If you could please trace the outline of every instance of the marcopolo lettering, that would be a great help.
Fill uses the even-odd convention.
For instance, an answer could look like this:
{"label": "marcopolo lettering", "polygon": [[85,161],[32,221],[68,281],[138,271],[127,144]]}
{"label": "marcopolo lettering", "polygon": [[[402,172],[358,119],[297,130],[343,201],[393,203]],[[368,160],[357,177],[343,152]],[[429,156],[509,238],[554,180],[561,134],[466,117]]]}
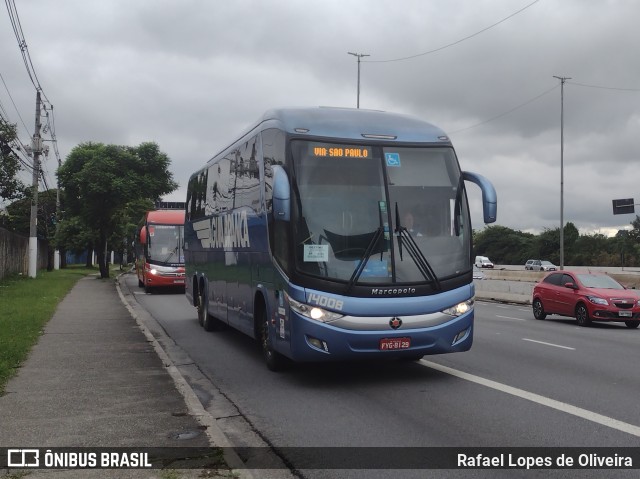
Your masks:
{"label": "marcopolo lettering", "polygon": [[250,247],[247,213],[243,210],[220,216],[216,216],[211,218],[194,223],[194,228],[203,248],[222,248],[226,249],[241,248],[246,248]]}
{"label": "marcopolo lettering", "polygon": [[414,288],[371,288],[371,295],[395,295],[414,294],[417,290]]}

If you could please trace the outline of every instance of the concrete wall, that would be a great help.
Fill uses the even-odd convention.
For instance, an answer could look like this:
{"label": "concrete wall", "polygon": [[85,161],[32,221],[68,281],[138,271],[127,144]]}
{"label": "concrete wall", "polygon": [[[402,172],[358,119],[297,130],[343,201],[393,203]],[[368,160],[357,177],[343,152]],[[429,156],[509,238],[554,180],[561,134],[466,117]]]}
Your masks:
{"label": "concrete wall", "polygon": [[[536,283],[549,273],[543,272],[526,271],[523,266],[497,266],[493,269],[483,269],[486,279],[480,280],[474,280],[476,295],[476,299],[527,304],[531,303],[533,289]],[[617,267],[578,267],[566,266],[565,270],[599,272],[608,274],[626,287],[640,290],[640,270]]]}
{"label": "concrete wall", "polygon": [[[29,262],[28,253],[28,248],[29,238],[25,236],[14,233],[0,227],[0,280],[13,274],[20,274],[27,275]],[[38,239],[38,258],[37,269],[46,269],[48,262],[48,242],[44,240]]]}

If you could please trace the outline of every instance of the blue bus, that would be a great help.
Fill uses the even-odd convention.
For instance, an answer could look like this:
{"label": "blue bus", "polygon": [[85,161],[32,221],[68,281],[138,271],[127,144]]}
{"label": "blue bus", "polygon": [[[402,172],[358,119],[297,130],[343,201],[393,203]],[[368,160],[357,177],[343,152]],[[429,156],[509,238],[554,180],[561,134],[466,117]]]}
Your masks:
{"label": "blue bus", "polygon": [[252,127],[190,177],[186,202],[185,240],[186,298],[197,310],[199,322],[207,332],[225,324],[259,340],[268,369],[278,370],[289,362],[389,358],[416,360],[425,355],[465,351],[472,347],[474,298],[471,222],[464,180],[475,183],[481,189],[485,224],[496,220],[497,196],[492,184],[481,175],[461,171],[453,146],[446,134],[435,126],[407,116],[378,111],[321,107],[270,110]]}

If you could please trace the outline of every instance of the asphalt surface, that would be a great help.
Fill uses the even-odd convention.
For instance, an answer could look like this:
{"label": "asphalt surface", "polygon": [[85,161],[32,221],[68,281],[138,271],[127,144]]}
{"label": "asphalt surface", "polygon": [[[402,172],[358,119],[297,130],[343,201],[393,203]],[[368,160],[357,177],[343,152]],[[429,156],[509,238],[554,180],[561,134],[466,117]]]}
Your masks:
{"label": "asphalt surface", "polygon": [[[7,384],[4,395],[0,396],[0,448],[106,447],[153,448],[167,447],[206,448],[216,446],[224,447],[224,463],[233,465],[237,459],[224,436],[199,403],[162,349],[123,300],[116,281],[89,276],[79,281],[61,303],[17,375]],[[67,478],[105,477],[136,478],[251,477],[246,471],[229,470],[223,463],[221,467],[205,459],[199,468],[182,468],[187,462],[174,462],[175,470],[151,469],[50,470],[34,469],[28,471],[28,477]],[[21,477],[24,471],[0,469],[0,476]]]}
{"label": "asphalt surface", "polygon": [[[224,447],[224,459],[234,470],[204,466],[196,469],[152,470],[119,469],[115,470],[29,470],[28,477],[65,478],[105,477],[136,478],[252,477],[250,470],[234,468],[241,463],[231,448],[231,442],[216,422],[217,415],[208,412],[181,374],[190,358],[176,360],[174,345],[154,319],[122,294],[116,280],[103,280],[90,276],[79,281],[59,305],[29,357],[0,397],[0,448],[105,447],[155,447]],[[524,303],[529,302],[533,281],[476,280],[476,296],[499,301]],[[0,476],[21,477],[21,471],[0,469]]]}

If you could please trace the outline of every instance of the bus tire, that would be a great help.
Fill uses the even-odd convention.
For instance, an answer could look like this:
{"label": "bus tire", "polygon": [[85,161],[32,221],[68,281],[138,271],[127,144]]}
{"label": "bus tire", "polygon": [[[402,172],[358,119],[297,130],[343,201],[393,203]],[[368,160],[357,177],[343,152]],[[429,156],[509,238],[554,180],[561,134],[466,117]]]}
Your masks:
{"label": "bus tire", "polygon": [[208,312],[206,294],[201,288],[198,295],[198,318],[199,324],[203,327],[205,331],[209,332],[214,331],[221,329],[221,324],[219,320],[210,314]]}
{"label": "bus tire", "polygon": [[198,293],[197,298],[197,305],[196,303],[198,322],[201,327],[202,326],[204,325],[204,301],[202,292],[201,289]]}
{"label": "bus tire", "polygon": [[277,372],[285,369],[288,364],[287,358],[286,358],[272,348],[269,336],[269,322],[265,307],[261,307],[256,313],[257,319],[260,329],[260,334],[259,338],[264,359],[268,369],[274,372]]}

